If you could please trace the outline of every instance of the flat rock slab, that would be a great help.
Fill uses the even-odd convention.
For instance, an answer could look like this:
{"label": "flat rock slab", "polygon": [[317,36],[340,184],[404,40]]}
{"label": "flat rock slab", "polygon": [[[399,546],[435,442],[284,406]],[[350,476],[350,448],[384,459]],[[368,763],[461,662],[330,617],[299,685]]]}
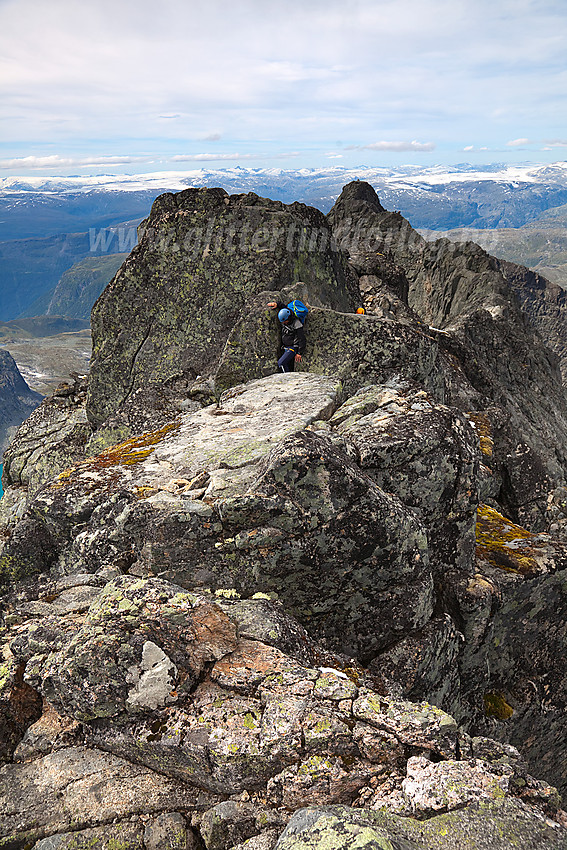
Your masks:
{"label": "flat rock slab", "polygon": [[41,601],[33,601],[26,603],[18,608],[18,611],[33,615],[42,615],[49,616],[53,614],[58,614],[62,615],[77,612],[86,611],[102,592],[102,588],[85,585],[62,590],[54,599],[49,602]]}
{"label": "flat rock slab", "polygon": [[280,373],[232,389],[223,394],[219,407],[211,406],[187,416],[179,428],[160,444],[144,464],[144,472],[154,484],[166,484],[171,477],[171,469],[184,469],[184,477],[188,479],[203,471],[230,469],[230,481],[221,474],[217,485],[213,480],[208,486],[206,496],[214,496],[217,489],[223,489],[223,495],[238,491],[247,473],[235,474],[235,470],[242,470],[261,460],[279,440],[309,425],[316,420],[329,418],[336,408],[341,384],[334,378],[306,373]]}
{"label": "flat rock slab", "polygon": [[[177,421],[156,432],[145,434],[114,447],[66,472],[53,485],[52,492],[62,488],[64,496],[68,499],[69,486],[80,484],[89,490],[99,490],[107,485],[115,489],[120,477],[122,485],[141,492],[160,508],[180,506],[178,496],[183,495],[185,503],[203,497],[209,499],[241,492],[243,487],[254,478],[254,465],[264,458],[279,441],[318,420],[329,418],[338,405],[341,385],[336,378],[306,373],[279,373],[231,389],[222,396],[219,404],[181,415]],[[49,504],[51,500],[49,493],[41,498]],[[198,487],[194,482],[195,477],[203,481]]]}
{"label": "flat rock slab", "polygon": [[0,847],[9,847],[19,840],[24,844],[54,834],[101,825],[116,819],[123,819],[133,814],[166,811],[177,808],[193,808],[196,800],[196,790],[103,751],[78,747],[60,750],[28,764],[10,764],[3,767],[0,774]]}

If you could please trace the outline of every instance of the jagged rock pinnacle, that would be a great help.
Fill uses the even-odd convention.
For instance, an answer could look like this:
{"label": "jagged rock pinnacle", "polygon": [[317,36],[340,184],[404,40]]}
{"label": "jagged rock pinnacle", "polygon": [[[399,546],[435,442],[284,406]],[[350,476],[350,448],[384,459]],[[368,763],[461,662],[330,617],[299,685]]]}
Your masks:
{"label": "jagged rock pinnacle", "polygon": [[377,194],[373,187],[368,183],[364,181],[353,181],[344,187],[336,203],[336,207],[348,205],[351,207],[353,212],[364,206],[376,212],[385,212],[385,208],[381,204]]}

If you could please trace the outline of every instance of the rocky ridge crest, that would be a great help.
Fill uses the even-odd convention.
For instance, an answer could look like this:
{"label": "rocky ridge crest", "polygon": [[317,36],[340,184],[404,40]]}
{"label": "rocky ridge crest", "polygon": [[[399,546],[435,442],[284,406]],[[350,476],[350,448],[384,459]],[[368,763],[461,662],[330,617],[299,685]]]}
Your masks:
{"label": "rocky ridge crest", "polygon": [[[532,773],[565,787],[565,625],[563,579],[567,565],[564,492],[567,415],[557,362],[524,317],[496,262],[472,246],[450,255],[416,240],[398,215],[385,211],[369,186],[349,185],[327,219],[309,208],[213,190],[192,190],[156,200],[137,247],[95,307],[95,360],[89,386],[79,378],[45,402],[24,426],[6,456],[1,517],[5,542],[0,558],[3,624],[0,705],[4,766],[0,774],[1,848],[45,850],[185,848],[283,850],[315,844],[404,848],[567,847],[567,832],[558,792]],[[266,301],[296,293],[310,304],[308,351],[300,372],[273,375],[278,333]],[[142,308],[139,335],[131,319]],[[364,300],[366,316],[351,312]]]}

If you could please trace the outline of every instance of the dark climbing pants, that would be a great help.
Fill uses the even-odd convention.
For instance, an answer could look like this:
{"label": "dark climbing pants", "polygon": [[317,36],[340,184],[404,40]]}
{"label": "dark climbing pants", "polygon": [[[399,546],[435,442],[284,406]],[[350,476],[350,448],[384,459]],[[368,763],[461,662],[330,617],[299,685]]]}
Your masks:
{"label": "dark climbing pants", "polygon": [[285,349],[282,355],[278,361],[278,368],[283,372],[294,372],[294,364],[295,356],[296,352],[292,349]]}

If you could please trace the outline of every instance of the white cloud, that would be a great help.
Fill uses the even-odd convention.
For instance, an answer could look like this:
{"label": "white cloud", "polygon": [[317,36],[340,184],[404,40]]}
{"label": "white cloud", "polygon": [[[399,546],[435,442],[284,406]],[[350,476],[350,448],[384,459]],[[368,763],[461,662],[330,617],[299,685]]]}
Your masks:
{"label": "white cloud", "polygon": [[62,152],[69,140],[82,140],[82,150],[99,138],[99,150],[110,152],[126,140],[138,139],[142,150],[170,150],[192,141],[197,156],[200,143],[220,140],[219,127],[228,150],[264,151],[269,140],[273,149],[306,148],[324,157],[328,150],[362,138],[389,139],[435,138],[433,142],[382,142],[348,149],[388,153],[460,149],[460,139],[473,137],[481,126],[492,149],[511,137],[510,152],[521,146],[515,136],[538,129],[538,136],[565,136],[557,117],[564,114],[565,65],[567,25],[563,0],[476,0],[475,4],[461,0],[298,0],[279,2],[212,0],[188,3],[183,0],[98,0],[84,5],[70,0],[12,0],[0,3],[0,120],[4,119],[4,141],[12,141],[14,156],[29,139],[27,151],[39,154],[37,139]]}
{"label": "white cloud", "polygon": [[431,151],[435,149],[435,144],[429,142],[423,143],[415,141],[381,141],[365,145],[347,146],[346,150],[363,150],[384,151],[401,152],[416,151],[420,152]]}
{"label": "white cloud", "polygon": [[[47,156],[29,156],[0,160],[0,169],[19,170],[53,170],[57,169],[114,167],[138,163],[148,164],[156,161],[154,157],[125,156],[89,157],[66,157],[57,155]],[[279,153],[275,155],[263,152],[251,154],[241,153],[211,153],[181,154],[160,158],[161,163],[202,162],[229,161],[248,161],[253,159],[294,158],[298,156],[298,152],[291,151]]]}
{"label": "white cloud", "polygon": [[547,139],[543,142],[548,148],[561,147],[567,147],[567,139]]}
{"label": "white cloud", "polygon": [[58,155],[30,156],[0,160],[0,169],[54,169],[59,168],[64,169],[75,167],[81,168],[105,166],[109,167],[139,163],[148,163],[153,160],[149,157],[127,156],[89,157],[64,157]]}
{"label": "white cloud", "polygon": [[299,156],[298,152],[282,152],[275,154],[269,154],[262,152],[258,153],[225,153],[223,154],[207,153],[187,154],[175,155],[167,159],[168,162],[178,162],[209,161],[207,162],[220,161],[243,160],[243,161],[259,159],[284,158],[290,158]]}
{"label": "white cloud", "polygon": [[198,153],[196,154],[188,154],[176,155],[169,158],[169,161],[174,162],[210,161],[219,161],[246,160],[256,158],[256,155],[251,154],[231,153],[222,154],[204,153]]}
{"label": "white cloud", "polygon": [[534,143],[528,138],[519,138],[517,139],[506,142],[507,146],[512,147],[523,147]]}

